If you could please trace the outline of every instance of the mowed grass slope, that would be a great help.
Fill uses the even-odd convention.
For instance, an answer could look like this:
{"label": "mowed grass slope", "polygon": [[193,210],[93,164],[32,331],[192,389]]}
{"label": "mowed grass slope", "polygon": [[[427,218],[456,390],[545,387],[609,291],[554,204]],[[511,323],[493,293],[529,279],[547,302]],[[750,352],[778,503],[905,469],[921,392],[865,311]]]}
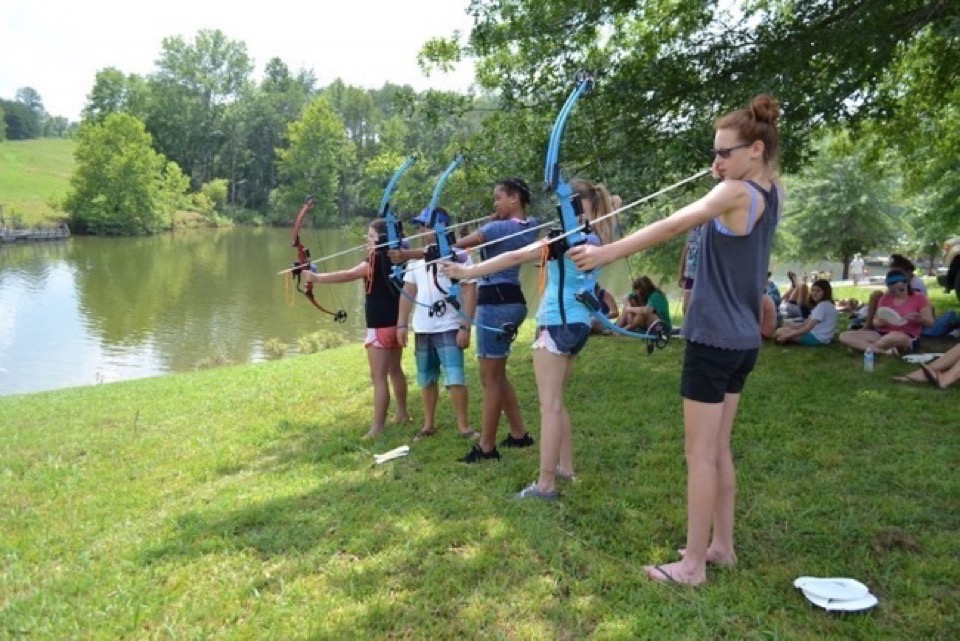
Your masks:
{"label": "mowed grass slope", "polygon": [[76,145],[74,140],[45,138],[25,141],[7,141],[0,143],[0,205],[4,205],[4,215],[8,217],[19,213],[25,226],[33,226],[59,219],[64,214],[52,206],[64,198],[69,188],[69,181],[75,165],[73,155]]}
{"label": "mowed grass slope", "polygon": [[[739,473],[738,568],[709,571],[709,583],[696,590],[652,583],[642,578],[641,565],[674,559],[684,541],[686,513],[681,404],[677,392],[683,342],[648,357],[638,340],[595,336],[580,358],[568,390],[578,478],[555,504],[515,501],[510,496],[537,476],[537,449],[503,450],[503,460],[470,467],[455,461],[468,447],[457,435],[447,397],[440,397],[440,435],[413,445],[408,457],[375,467],[371,455],[410,442],[418,425],[392,426],[378,442],[364,442],[371,392],[363,349],[352,346],[275,362],[0,399],[0,638],[438,639],[956,639],[960,598],[957,392],[890,382],[910,368],[899,360],[879,359],[874,374],[862,372],[862,359],[839,346],[822,349],[765,346],[744,396],[733,440]],[[863,614],[829,614],[809,604],[791,584],[800,575],[856,577],[880,598],[880,607]],[[536,436],[538,415],[527,324],[509,364],[527,423]],[[479,422],[480,390],[471,358],[472,419]],[[419,394],[411,388],[411,409],[420,417]],[[413,381],[412,351],[404,364]]]}

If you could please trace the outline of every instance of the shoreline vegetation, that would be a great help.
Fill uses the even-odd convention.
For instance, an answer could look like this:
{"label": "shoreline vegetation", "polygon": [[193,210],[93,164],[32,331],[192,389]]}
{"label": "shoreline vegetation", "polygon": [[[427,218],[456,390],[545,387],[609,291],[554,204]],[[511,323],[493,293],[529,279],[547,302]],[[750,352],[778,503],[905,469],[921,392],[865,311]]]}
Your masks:
{"label": "shoreline vegetation", "polygon": [[[960,566],[957,556],[958,437],[954,394],[925,385],[898,385],[889,379],[913,368],[897,359],[878,359],[875,373],[864,373],[861,358],[837,344],[821,349],[766,345],[745,392],[733,445],[739,471],[738,567],[710,570],[707,584],[695,591],[643,579],[642,565],[673,560],[683,539],[685,474],[678,380],[683,349],[680,339],[649,358],[640,343],[621,337],[593,337],[578,361],[568,391],[576,441],[577,482],[564,486],[558,504],[518,503],[509,497],[536,476],[537,448],[505,451],[502,461],[468,467],[455,461],[463,449],[445,393],[439,405],[439,437],[411,444],[419,424],[389,426],[383,438],[361,441],[369,422],[371,395],[362,346],[352,345],[281,360],[0,399],[0,638],[190,638],[777,638],[944,639],[957,637]],[[862,614],[829,614],[809,604],[791,584],[798,575],[855,577],[880,599],[879,607]],[[539,424],[527,322],[511,358],[513,377],[528,426]],[[473,358],[468,364],[472,420],[479,420],[479,384]],[[406,443],[411,455],[377,466],[372,456]],[[411,382],[415,373],[412,349],[405,352],[405,370]],[[419,393],[412,385],[410,406],[419,418]],[[938,310],[949,303],[946,295],[931,293]],[[837,296],[858,296],[851,287]]]}

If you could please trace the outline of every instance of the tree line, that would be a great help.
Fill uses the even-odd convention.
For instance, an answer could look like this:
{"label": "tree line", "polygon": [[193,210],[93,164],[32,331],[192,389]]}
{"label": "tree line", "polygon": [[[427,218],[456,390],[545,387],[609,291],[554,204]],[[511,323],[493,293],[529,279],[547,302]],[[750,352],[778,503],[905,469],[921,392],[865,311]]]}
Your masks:
{"label": "tree line", "polygon": [[[852,254],[895,244],[926,252],[960,223],[960,5],[946,0],[849,0],[765,0],[738,7],[725,2],[549,0],[472,0],[472,32],[429,41],[421,48],[420,63],[426,72],[441,71],[466,55],[477,61],[477,89],[467,93],[424,91],[388,84],[372,91],[337,82],[319,88],[312,70],[291,71],[280,58],[268,61],[262,80],[255,82],[246,46],[217,30],[199,32],[194,39],[164,38],[154,73],[139,77],[110,67],[99,71],[83,112],[80,146],[98,144],[108,128],[116,128],[157,155],[151,165],[153,196],[139,199],[138,206],[154,203],[161,213],[132,231],[159,230],[170,224],[172,209],[201,205],[236,220],[288,221],[307,192],[318,197],[314,221],[328,225],[373,215],[385,181],[404,157],[417,151],[421,158],[397,195],[399,207],[412,212],[425,204],[437,172],[459,151],[469,159],[445,193],[471,217],[487,211],[491,184],[500,177],[518,175],[538,184],[550,125],[580,69],[592,71],[596,88],[578,106],[564,137],[563,160],[568,173],[603,181],[629,201],[707,165],[714,117],[763,91],[778,96],[784,109],[782,168],[787,178],[790,204],[777,251],[784,257],[809,255],[847,262]],[[672,201],[624,216],[627,227],[669,211]],[[88,192],[70,202],[73,215],[96,195]],[[112,201],[100,215],[117,216],[129,205]]]}

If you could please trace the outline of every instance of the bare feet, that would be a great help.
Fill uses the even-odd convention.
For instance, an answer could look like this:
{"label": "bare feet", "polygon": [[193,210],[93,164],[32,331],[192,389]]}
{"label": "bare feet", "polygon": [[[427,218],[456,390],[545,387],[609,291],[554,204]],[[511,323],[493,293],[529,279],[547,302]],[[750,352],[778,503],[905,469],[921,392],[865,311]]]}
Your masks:
{"label": "bare feet", "polygon": [[378,428],[372,427],[370,429],[363,437],[364,440],[368,440],[376,438],[382,434],[384,430],[383,426]]}
{"label": "bare feet", "polygon": [[644,566],[644,571],[648,578],[654,581],[664,583],[672,583],[684,585],[697,586],[705,582],[706,578],[705,571],[695,572],[691,572],[684,567],[684,562],[680,561],[669,564],[663,565]]}
{"label": "bare feet", "polygon": [[[721,552],[713,549],[708,549],[706,561],[709,564],[722,567],[732,567],[736,565],[737,559],[736,554],[732,552],[728,553]],[[677,550],[681,557],[685,557],[686,551],[685,547]]]}
{"label": "bare feet", "polygon": [[393,417],[392,422],[394,423],[403,424],[412,422],[412,417],[408,413],[404,412],[405,413],[398,413]]}

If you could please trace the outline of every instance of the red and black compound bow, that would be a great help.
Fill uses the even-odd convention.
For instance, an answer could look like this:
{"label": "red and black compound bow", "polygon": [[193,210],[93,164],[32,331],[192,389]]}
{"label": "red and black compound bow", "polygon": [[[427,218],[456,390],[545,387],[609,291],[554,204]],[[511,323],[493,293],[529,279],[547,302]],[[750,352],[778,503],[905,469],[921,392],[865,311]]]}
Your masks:
{"label": "red and black compound bow", "polygon": [[301,288],[301,273],[306,270],[316,272],[316,267],[310,263],[310,250],[303,245],[300,236],[301,228],[306,215],[315,203],[313,196],[307,196],[297,216],[293,226],[291,244],[296,249],[297,257],[290,272],[296,283],[296,289],[306,297],[312,305],[322,312],[331,316],[335,322],[344,323],[347,319],[347,314],[345,310],[339,309],[332,311],[321,305],[316,299],[313,292],[313,282],[308,281],[305,286]]}

